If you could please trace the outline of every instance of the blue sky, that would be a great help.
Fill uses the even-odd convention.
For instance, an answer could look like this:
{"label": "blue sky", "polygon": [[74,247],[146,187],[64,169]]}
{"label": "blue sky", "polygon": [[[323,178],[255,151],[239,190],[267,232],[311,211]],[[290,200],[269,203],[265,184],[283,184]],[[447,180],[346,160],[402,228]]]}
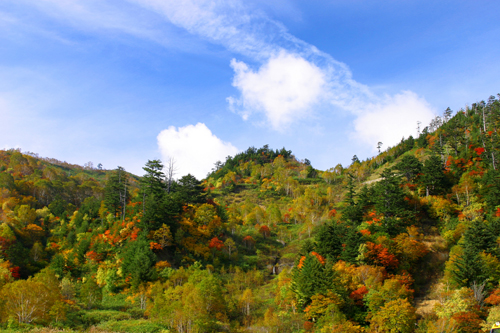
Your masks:
{"label": "blue sky", "polygon": [[308,158],[316,168],[324,170],[341,163],[347,166],[354,154],[363,159],[375,155],[377,142],[382,141],[385,148],[416,132],[417,121],[427,124],[449,106],[455,111],[500,92],[500,68],[498,64],[500,25],[496,16],[500,9],[500,3],[493,1],[462,1],[274,0],[221,1],[115,0],[2,0],[0,7],[0,148],[19,148],[73,163],[101,163],[109,170],[119,165],[139,176],[147,159],[175,159],[178,177],[190,172],[202,179],[217,161],[253,146],[287,147],[300,159]]}

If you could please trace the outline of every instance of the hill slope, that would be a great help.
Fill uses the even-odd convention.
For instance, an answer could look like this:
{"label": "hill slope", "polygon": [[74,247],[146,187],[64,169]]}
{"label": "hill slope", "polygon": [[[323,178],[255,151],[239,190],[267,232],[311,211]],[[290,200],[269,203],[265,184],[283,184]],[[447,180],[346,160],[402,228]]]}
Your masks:
{"label": "hill slope", "polygon": [[[354,157],[350,167],[337,166],[325,171],[316,170],[308,161],[297,161],[291,151],[253,148],[217,164],[207,179],[199,181],[188,174],[175,182],[164,177],[161,161],[147,161],[144,178],[136,177],[119,168],[111,171],[91,170],[14,150],[0,151],[0,292],[3,326],[40,324],[82,330],[95,326],[105,331],[134,332],[158,332],[164,329],[181,332],[262,330],[281,332],[309,331],[358,332],[368,331],[441,332],[444,326],[451,332],[476,332],[500,319],[500,252],[497,240],[500,235],[500,174],[498,170],[500,103],[494,97],[454,114],[448,109],[442,118],[437,118],[416,138],[409,138],[364,162]],[[19,294],[33,302],[33,311],[27,314],[20,311]]]}

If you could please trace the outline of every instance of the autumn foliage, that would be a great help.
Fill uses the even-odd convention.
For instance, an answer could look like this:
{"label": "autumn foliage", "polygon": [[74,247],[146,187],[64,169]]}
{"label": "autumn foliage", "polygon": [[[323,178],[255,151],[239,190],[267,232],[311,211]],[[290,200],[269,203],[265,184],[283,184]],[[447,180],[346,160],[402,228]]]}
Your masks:
{"label": "autumn foliage", "polygon": [[372,264],[383,266],[390,269],[394,269],[398,267],[399,262],[395,255],[389,252],[389,250],[381,244],[376,244],[372,242],[367,242],[366,244],[368,250],[365,255],[368,261],[374,263]]}
{"label": "autumn foliage", "polygon": [[209,248],[214,248],[218,250],[219,251],[221,251],[224,246],[224,243],[216,237],[215,237],[211,239],[209,243]]}

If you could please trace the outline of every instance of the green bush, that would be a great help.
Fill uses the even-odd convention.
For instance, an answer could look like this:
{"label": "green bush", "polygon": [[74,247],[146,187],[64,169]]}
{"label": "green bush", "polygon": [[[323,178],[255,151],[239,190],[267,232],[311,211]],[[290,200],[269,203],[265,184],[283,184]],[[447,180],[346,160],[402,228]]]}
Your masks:
{"label": "green bush", "polygon": [[137,319],[139,320],[134,320],[116,321],[114,320],[102,323],[96,327],[103,330],[115,332],[140,333],[158,333],[165,329],[165,327],[143,319]]}
{"label": "green bush", "polygon": [[117,310],[124,310],[130,307],[130,303],[126,301],[126,298],[130,295],[126,294],[110,294],[104,291],[101,306],[102,309]]}
{"label": "green bush", "polygon": [[126,320],[131,318],[130,314],[126,312],[117,311],[113,310],[93,310],[89,311],[84,311],[81,318],[83,323],[87,326],[95,325],[99,324],[103,322],[112,321],[121,321]]}
{"label": "green bush", "polygon": [[140,308],[131,308],[126,311],[131,315],[132,319],[140,319],[144,317],[144,310],[138,309]]}

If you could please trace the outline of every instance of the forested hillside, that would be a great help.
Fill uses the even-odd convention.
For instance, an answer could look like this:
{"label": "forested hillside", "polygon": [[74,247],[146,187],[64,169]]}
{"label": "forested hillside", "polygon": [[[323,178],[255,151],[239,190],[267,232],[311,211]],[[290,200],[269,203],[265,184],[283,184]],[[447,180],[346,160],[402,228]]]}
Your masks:
{"label": "forested hillside", "polygon": [[415,137],[409,137],[364,162],[354,156],[349,166],[338,165],[324,171],[315,169],[308,160],[298,160],[289,149],[252,148],[217,164],[204,181],[189,175],[174,179],[172,164],[165,168],[159,160],[145,162],[143,177],[135,177],[120,167],[114,170],[94,169],[91,164],[81,167],[12,149],[0,151],[0,325],[6,331],[181,332],[482,332],[500,319],[500,127],[500,101],[493,97],[456,112],[448,109]]}

